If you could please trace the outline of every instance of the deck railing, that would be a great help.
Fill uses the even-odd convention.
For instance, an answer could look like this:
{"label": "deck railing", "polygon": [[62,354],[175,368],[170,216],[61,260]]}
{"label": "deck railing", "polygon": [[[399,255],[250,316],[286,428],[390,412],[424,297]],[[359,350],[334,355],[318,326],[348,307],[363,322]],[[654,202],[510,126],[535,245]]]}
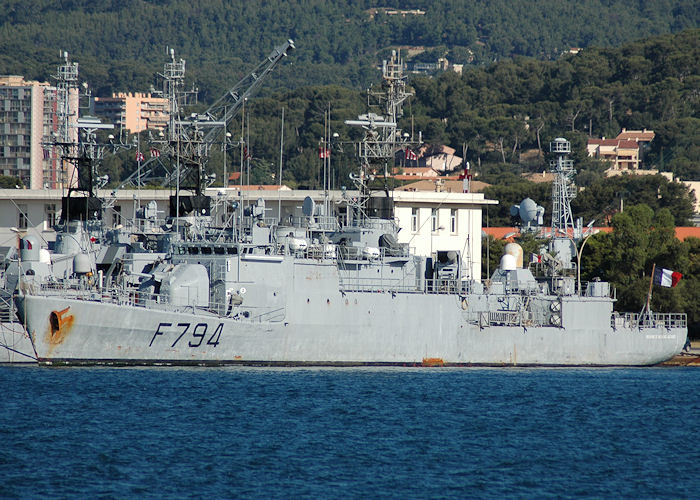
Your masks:
{"label": "deck railing", "polygon": [[286,314],[286,307],[242,306],[234,306],[228,303],[209,300],[206,306],[198,304],[197,297],[189,297],[183,302],[172,304],[168,295],[151,293],[145,291],[114,288],[104,288],[100,290],[82,288],[73,284],[54,282],[47,282],[40,285],[42,291],[76,300],[80,300],[118,305],[182,312],[197,314],[244,318],[254,322],[270,321],[274,322],[283,320]]}
{"label": "deck railing", "polygon": [[645,313],[641,314],[635,313],[621,313],[623,314],[614,313],[611,319],[611,324],[613,328],[626,327],[651,328],[665,327],[666,328],[687,328],[687,315],[684,313]]}

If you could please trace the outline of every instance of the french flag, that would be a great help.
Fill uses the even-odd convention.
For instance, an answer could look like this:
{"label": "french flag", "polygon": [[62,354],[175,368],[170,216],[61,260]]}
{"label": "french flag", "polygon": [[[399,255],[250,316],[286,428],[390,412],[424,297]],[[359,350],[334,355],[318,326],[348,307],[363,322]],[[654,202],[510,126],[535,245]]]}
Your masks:
{"label": "french flag", "polygon": [[654,272],[654,276],[653,280],[654,284],[659,285],[665,287],[675,287],[678,283],[682,277],[681,273],[662,268],[656,268]]}

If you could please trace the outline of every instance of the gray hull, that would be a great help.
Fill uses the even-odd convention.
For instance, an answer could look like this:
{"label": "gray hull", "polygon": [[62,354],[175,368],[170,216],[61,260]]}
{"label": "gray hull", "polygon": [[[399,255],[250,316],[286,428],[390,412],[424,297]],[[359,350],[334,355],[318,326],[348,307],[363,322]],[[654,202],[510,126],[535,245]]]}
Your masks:
{"label": "gray hull", "polygon": [[[275,317],[270,320],[222,317],[201,313],[179,312],[56,297],[27,295],[18,299],[18,305],[27,322],[41,363],[196,364],[364,365],[368,364],[429,365],[532,365],[557,366],[653,365],[670,358],[681,350],[686,338],[686,329],[661,324],[643,327],[626,325],[620,320],[613,328],[607,303],[599,299],[562,301],[562,326],[481,326],[470,320],[469,302],[458,296],[397,293],[339,292],[327,297],[301,296],[276,311]],[[51,313],[61,316],[61,329],[51,324]]]}
{"label": "gray hull", "polygon": [[2,322],[0,325],[0,363],[36,363],[36,357],[31,340],[24,327],[21,323],[13,322]]}

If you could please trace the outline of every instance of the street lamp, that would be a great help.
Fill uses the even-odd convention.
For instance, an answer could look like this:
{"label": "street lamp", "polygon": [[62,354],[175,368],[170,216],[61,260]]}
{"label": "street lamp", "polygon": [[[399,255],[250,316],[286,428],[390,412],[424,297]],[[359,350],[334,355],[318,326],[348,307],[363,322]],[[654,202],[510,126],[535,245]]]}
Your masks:
{"label": "street lamp", "polygon": [[223,149],[223,185],[226,189],[228,187],[227,166],[227,153],[230,145],[229,141],[232,136],[230,132],[226,132],[224,141],[222,149]]}
{"label": "street lamp", "polygon": [[[581,245],[577,251],[577,283],[578,295],[581,296],[581,257],[583,249],[586,243],[590,237],[599,232],[600,231],[596,229],[589,233],[583,240]],[[593,225],[591,223],[589,226]]]}

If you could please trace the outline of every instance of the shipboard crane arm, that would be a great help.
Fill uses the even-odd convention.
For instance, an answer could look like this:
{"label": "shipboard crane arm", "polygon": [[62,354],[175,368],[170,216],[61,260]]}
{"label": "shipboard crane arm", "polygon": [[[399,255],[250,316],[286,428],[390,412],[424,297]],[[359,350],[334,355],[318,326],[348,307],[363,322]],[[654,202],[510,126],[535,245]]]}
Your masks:
{"label": "shipboard crane arm", "polygon": [[[281,60],[287,56],[289,52],[295,49],[294,43],[291,39],[278,46],[245,77],[220,97],[204,114],[214,121],[223,122],[228,126],[232,119],[237,115],[246,99],[255,93],[259,88],[264,80],[273,70]],[[205,135],[204,141],[209,144],[214,143],[222,132],[222,127],[212,127]]]}
{"label": "shipboard crane arm", "polygon": [[[249,74],[228,90],[204,112],[192,116],[186,121],[177,119],[173,122],[180,127],[175,136],[179,138],[177,147],[165,144],[157,156],[149,158],[141,167],[140,172],[133,172],[114,192],[128,185],[142,184],[157,181],[165,186],[171,185],[176,181],[177,173],[176,168],[168,168],[168,157],[180,156],[180,180],[192,177],[190,170],[194,164],[204,165],[210,146],[219,138],[225,126],[237,115],[246,99],[255,94],[265,79],[288,53],[296,47],[291,39],[273,49]],[[196,147],[184,147],[183,143],[196,143]],[[194,157],[189,157],[190,153],[194,153]]]}

